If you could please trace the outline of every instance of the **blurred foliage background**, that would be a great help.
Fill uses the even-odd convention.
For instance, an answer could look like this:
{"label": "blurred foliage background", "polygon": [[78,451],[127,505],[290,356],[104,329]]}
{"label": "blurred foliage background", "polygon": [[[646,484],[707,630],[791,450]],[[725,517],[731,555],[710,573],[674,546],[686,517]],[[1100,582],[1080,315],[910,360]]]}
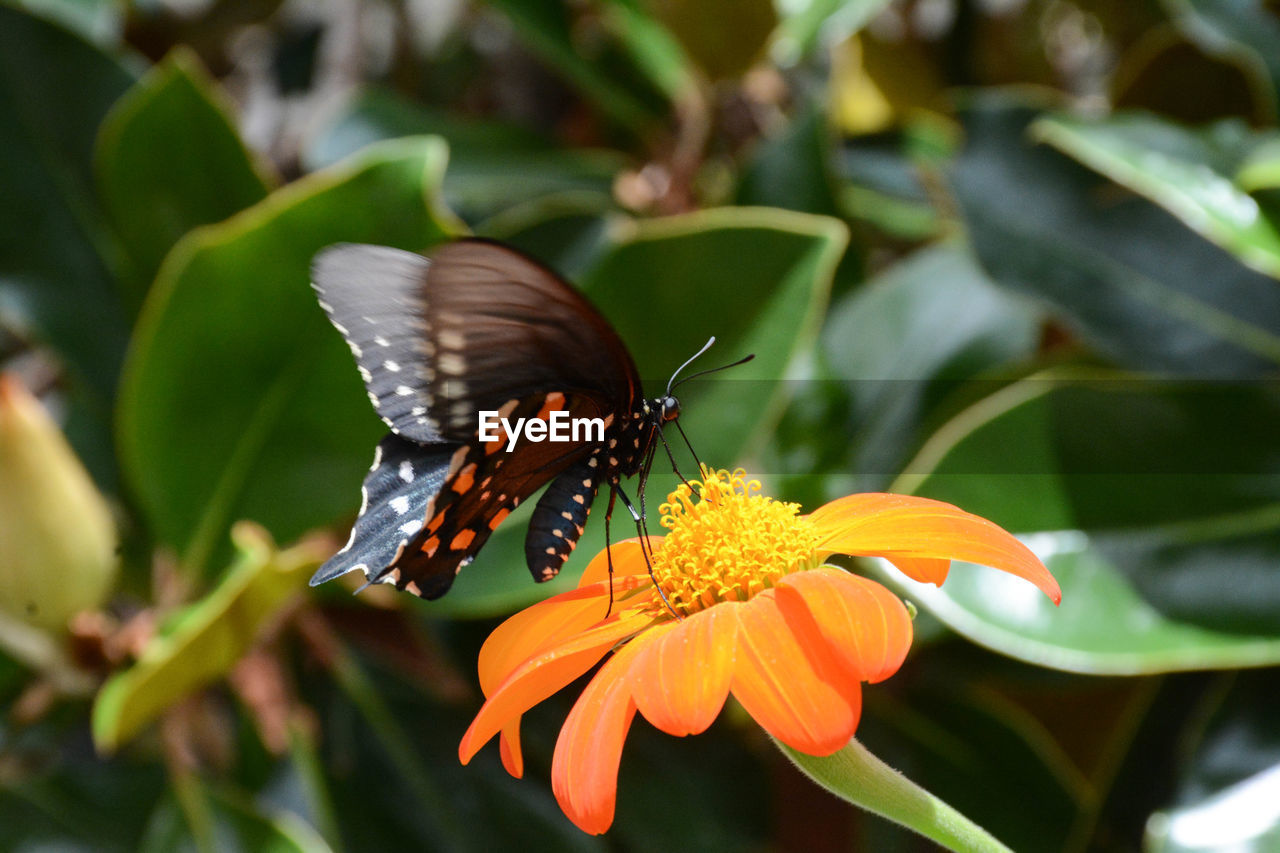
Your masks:
{"label": "blurred foliage background", "polygon": [[584,837],[559,814],[546,782],[551,749],[573,691],[527,716],[527,778],[508,779],[493,748],[462,769],[455,746],[480,700],[473,667],[479,643],[502,615],[567,586],[604,541],[597,520],[560,581],[531,584],[513,517],[443,601],[305,582],[344,537],[380,427],[345,349],[306,285],[310,256],[337,240],[417,248],[469,232],[510,241],[572,277],[614,321],[647,377],[658,383],[712,333],[719,361],[755,351],[752,364],[686,387],[684,426],[709,462],[761,472],[771,493],[812,506],[849,491],[889,489],[945,498],[1025,536],[1063,583],[1062,607],[992,571],[959,565],[939,591],[862,564],[920,608],[913,656],[896,678],[868,690],[860,739],[1019,851],[1280,850],[1280,384],[1280,4],[1262,0],[331,0],[323,3],[222,0],[9,0],[0,6],[0,415],[0,848],[12,850],[767,850],[928,849],[925,843],[841,804],[808,783],[732,708],[705,736],[677,741],[639,724],[622,762],[618,820],[606,838]]}

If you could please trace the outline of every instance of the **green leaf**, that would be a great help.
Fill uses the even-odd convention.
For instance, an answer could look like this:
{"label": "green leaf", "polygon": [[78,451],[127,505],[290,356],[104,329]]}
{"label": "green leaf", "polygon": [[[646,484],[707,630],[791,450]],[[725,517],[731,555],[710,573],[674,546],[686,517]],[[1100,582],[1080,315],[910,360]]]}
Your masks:
{"label": "green leaf", "polygon": [[121,459],[159,539],[177,549],[186,568],[200,572],[221,544],[233,519],[258,520],[283,542],[349,511],[382,427],[374,415],[345,345],[323,316],[308,285],[310,258],[322,247],[340,241],[362,241],[422,249],[446,236],[448,219],[432,204],[447,154],[439,139],[404,139],[374,147],[330,169],[295,182],[227,222],[198,229],[182,240],[166,260],[141,316],[120,392],[119,433]]}
{"label": "green leaf", "polygon": [[1280,141],[1280,134],[1255,132],[1237,120],[1225,120],[1197,130],[1184,128],[1148,113],[1125,113],[1096,122],[1061,116],[1040,119],[1030,128],[1032,137],[1046,142],[1120,184],[1154,201],[1184,222],[1188,227],[1239,257],[1243,262],[1269,275],[1280,277],[1280,210],[1268,211],[1239,184],[1236,177],[1257,148]]}
{"label": "green leaf", "polygon": [[769,53],[774,62],[782,66],[794,65],[822,42],[830,43],[841,40],[859,31],[889,4],[888,0],[776,0],[780,20],[771,38]]}
{"label": "green leaf", "polygon": [[1164,0],[1164,4],[1186,36],[1211,54],[1227,54],[1246,61],[1257,70],[1257,75],[1268,83],[1273,101],[1273,113],[1280,104],[1275,103],[1280,96],[1280,20],[1263,0]]}
{"label": "green leaf", "polygon": [[597,211],[612,208],[612,180],[627,162],[617,153],[601,149],[567,150],[554,148],[549,140],[517,126],[494,122],[467,121],[419,105],[383,90],[371,90],[358,97],[310,140],[305,157],[311,168],[326,166],[374,142],[403,136],[432,134],[443,137],[449,143],[450,161],[441,189],[447,205],[471,223],[547,196],[571,195],[579,202],[590,200]]}
{"label": "green leaf", "polygon": [[[584,277],[584,290],[611,320],[631,350],[652,394],[664,388],[667,376],[714,334],[718,342],[703,362],[711,366],[754,352],[755,360],[709,380],[695,380],[681,388],[682,427],[707,464],[727,468],[749,453],[768,435],[785,402],[786,385],[777,381],[795,360],[812,346],[832,276],[848,236],[838,220],[771,209],[722,208],[688,215],[646,221],[616,229],[610,246]],[[603,494],[564,579],[549,586],[533,586],[525,564],[523,541],[532,500],[506,521],[460,578],[449,595],[431,606],[431,614],[486,615],[512,610],[568,587],[571,577],[604,547],[602,513],[608,497]],[[664,497],[673,484],[660,449],[651,490]],[[620,506],[610,530],[615,541],[635,534],[633,525]],[[688,476],[694,467],[676,432],[669,430],[673,452]],[[656,499],[647,504],[651,519],[656,515]]]}
{"label": "green leaf", "polygon": [[137,307],[166,255],[179,238],[197,226],[220,221],[262,200],[276,180],[261,173],[233,127],[226,99],[189,50],[175,50],[119,100],[103,124],[96,150],[95,165],[102,202],[133,262],[130,298]]}
{"label": "green leaf", "polygon": [[1270,569],[1280,552],[1280,492],[1271,437],[1280,423],[1280,396],[1263,384],[1138,382],[1087,374],[1076,379],[1043,377],[1014,384],[967,410],[940,429],[892,488],[947,500],[1015,531],[1042,531],[1025,539],[1060,581],[1064,596],[1058,609],[1026,582],[992,569],[958,564],[941,589],[913,582],[882,566],[882,577],[955,630],[990,649],[1040,665],[1084,673],[1133,674],[1192,669],[1272,665],[1280,661],[1280,583]]}
{"label": "green leaf", "polygon": [[164,631],[150,642],[135,665],[112,676],[101,688],[92,711],[93,740],[100,752],[114,752],[160,714],[190,694],[225,676],[258,640],[261,630],[272,621],[291,598],[300,595],[311,572],[328,556],[324,543],[307,543],[279,552],[263,530],[243,523],[233,533],[239,556],[214,591],[170,620]]}
{"label": "green leaf", "polygon": [[689,95],[697,83],[690,59],[672,33],[651,15],[640,0],[607,0],[602,6],[603,17],[609,29],[624,45],[636,64],[656,87],[673,103]]}
{"label": "green leaf", "polygon": [[783,126],[777,134],[760,140],[743,170],[737,190],[736,203],[743,205],[775,206],[803,212],[837,216],[840,210],[835,193],[832,163],[833,133],[823,112],[815,106],[811,106]]}
{"label": "green leaf", "polygon": [[710,80],[736,79],[762,58],[763,49],[777,22],[773,0],[704,0],[698,3],[691,3],[680,0],[643,0],[644,7],[683,48],[684,52]]}
{"label": "green leaf", "polygon": [[1280,361],[1280,291],[1274,279],[1243,267],[1230,255],[1193,234],[1169,214],[1141,198],[1118,196],[1112,185],[1053,150],[1032,145],[1024,133],[1035,112],[1003,95],[982,98],[966,115],[968,143],[950,175],[980,261],[1006,287],[1034,295],[1051,305],[1070,327],[1105,356],[1126,367],[1204,376],[1228,377],[1272,372]]}
{"label": "green leaf", "polygon": [[632,131],[642,130],[660,116],[666,107],[660,93],[667,79],[647,80],[631,58],[620,53],[616,44],[609,40],[595,39],[588,41],[579,36],[585,30],[574,21],[574,9],[563,0],[489,0],[489,5],[498,9],[510,19],[517,36],[610,118]]}
{"label": "green leaf", "polygon": [[208,810],[210,839],[204,839],[187,824],[176,798],[164,798],[152,816],[147,833],[138,849],[143,853],[161,853],[178,850],[201,850],[203,841],[212,842],[218,851],[230,853],[256,853],[263,850],[272,853],[324,853],[332,849],[317,832],[297,815],[286,810],[261,807],[239,791],[208,788],[192,777],[187,784],[199,788],[195,795],[200,796]]}
{"label": "green leaf", "polygon": [[0,297],[0,308],[8,322],[54,350],[70,370],[73,408],[68,433],[100,481],[109,480],[109,461],[99,462],[102,454],[86,453],[109,443],[103,439],[128,333],[127,313],[121,308],[113,273],[119,251],[94,198],[90,159],[94,135],[107,109],[132,82],[132,74],[115,58],[54,25],[14,9],[0,5],[0,147]]}
{"label": "green leaf", "polygon": [[834,416],[821,401],[809,399],[807,410],[796,408],[788,425],[796,446],[787,451],[813,460],[810,465],[786,464],[788,471],[805,473],[822,483],[822,489],[806,488],[805,506],[859,490],[882,488],[926,437],[922,425],[938,419],[937,409],[955,405],[950,399],[987,389],[995,381],[969,380],[985,371],[1030,358],[1038,346],[1040,317],[1034,306],[995,287],[961,245],[941,243],[923,249],[884,271],[864,286],[841,299],[830,311],[822,334],[822,354],[830,379],[806,385],[806,392],[838,395]]}
{"label": "green leaf", "polygon": [[1230,850],[1234,853],[1268,853],[1280,848],[1280,798],[1280,764],[1197,802],[1152,815],[1148,822],[1144,848],[1152,853],[1208,853],[1212,851]]}

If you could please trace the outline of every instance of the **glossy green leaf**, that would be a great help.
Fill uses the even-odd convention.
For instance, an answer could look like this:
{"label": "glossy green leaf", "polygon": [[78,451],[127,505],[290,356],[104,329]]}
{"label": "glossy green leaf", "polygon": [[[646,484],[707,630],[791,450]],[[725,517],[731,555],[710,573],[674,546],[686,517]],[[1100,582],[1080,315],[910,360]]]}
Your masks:
{"label": "glossy green leaf", "polygon": [[[706,463],[730,468],[768,435],[785,401],[786,385],[776,381],[794,360],[812,346],[833,273],[847,239],[845,229],[837,220],[771,209],[723,208],[690,215],[645,221],[616,230],[607,249],[583,278],[584,289],[612,322],[633,353],[651,395],[661,391],[670,373],[715,334],[717,343],[702,361],[710,367],[755,352],[754,361],[707,380],[695,380],[681,388],[682,426]],[[562,580],[545,587],[531,584],[522,547],[532,500],[509,518],[459,579],[450,594],[431,606],[430,613],[484,615],[508,611],[563,589],[604,545],[602,517],[608,491],[599,498],[592,520]],[[664,454],[659,449],[648,504],[649,519],[656,519],[656,507],[675,484]],[[610,530],[615,541],[636,534],[631,519],[619,504]],[[670,430],[668,440],[684,471],[690,476],[695,468],[677,432]],[[635,499],[634,482],[623,487]]]}
{"label": "glossy green leaf", "polygon": [[450,161],[441,189],[448,205],[471,223],[550,195],[571,195],[576,201],[591,200],[598,211],[612,207],[612,182],[626,162],[620,155],[603,149],[569,150],[554,148],[548,139],[514,125],[464,120],[418,105],[386,91],[372,90],[361,95],[314,136],[307,147],[306,159],[313,168],[329,165],[371,143],[404,136],[428,134],[441,136],[450,144]]}
{"label": "glossy green leaf", "polygon": [[1230,53],[1257,68],[1258,76],[1268,82],[1273,100],[1273,110],[1280,107],[1280,20],[1264,0],[1164,0],[1164,4],[1187,37],[1201,45],[1209,53]]}
{"label": "glossy green leaf", "polygon": [[1214,851],[1230,850],[1234,853],[1268,853],[1280,848],[1280,764],[1230,787],[1202,801],[1152,815],[1148,823],[1144,848],[1152,853],[1207,853]]}
{"label": "glossy green leaf", "polygon": [[115,58],[51,23],[5,6],[0,6],[0,133],[0,273],[0,307],[9,322],[56,351],[69,368],[78,411],[72,414],[99,426],[107,420],[128,333],[127,313],[121,309],[113,277],[119,249],[94,200],[90,158],[95,133],[107,109],[132,82],[132,74]]}
{"label": "glossy green leaf", "polygon": [[1032,137],[1046,142],[1119,183],[1159,204],[1200,234],[1238,256],[1246,265],[1280,278],[1280,210],[1269,211],[1236,182],[1236,177],[1255,149],[1280,139],[1276,133],[1259,133],[1232,119],[1197,130],[1188,129],[1145,113],[1125,113],[1099,121],[1087,121],[1064,116],[1040,119],[1030,129]]}
{"label": "glossy green leaf", "polygon": [[217,588],[176,616],[148,645],[135,665],[112,676],[101,688],[93,708],[93,740],[100,751],[109,753],[117,750],[163,712],[197,690],[227,675],[244,654],[256,643],[263,628],[272,622],[289,600],[301,594],[311,573],[328,556],[326,546],[312,541],[280,552],[261,529],[245,524],[233,531],[239,555]]}
{"label": "glossy green leaf", "polygon": [[1215,850],[1271,851],[1280,839],[1280,813],[1274,805],[1280,801],[1276,787],[1280,782],[1280,732],[1274,724],[1274,703],[1278,686],[1277,669],[1268,669],[1222,677],[1224,688],[1209,692],[1184,736],[1188,748],[1179,757],[1176,789],[1168,795],[1167,807],[1149,817],[1146,828],[1146,843],[1151,850],[1166,853]]}
{"label": "glossy green leaf", "polygon": [[177,549],[185,566],[198,572],[222,544],[231,522],[242,517],[258,521],[284,542],[349,510],[383,427],[372,411],[346,347],[322,314],[308,284],[310,258],[322,247],[340,241],[375,242],[420,250],[446,236],[448,218],[433,203],[446,155],[440,140],[406,139],[367,148],[359,155],[275,192],[263,202],[224,223],[198,229],[180,242],[166,261],[144,307],[121,388],[119,418],[120,456],[159,539]]}
{"label": "glossy green leaf", "polygon": [[787,66],[795,64],[823,42],[837,41],[858,32],[889,4],[891,0],[799,0],[795,2],[776,0],[780,19],[772,36],[769,51],[771,58],[780,65]]}
{"label": "glossy green leaf", "polygon": [[1104,356],[1126,367],[1208,377],[1269,374],[1280,361],[1280,291],[1274,279],[1240,265],[1233,256],[1195,235],[1173,217],[1145,199],[1122,195],[1108,182],[1044,145],[1036,146],[1025,131],[1035,112],[1004,95],[980,99],[966,115],[967,144],[950,175],[978,257],[994,278],[1007,287],[1036,296],[1054,308],[1069,327]]}
{"label": "glossy green leaf", "polygon": [[174,52],[121,98],[103,124],[94,158],[101,199],[132,261],[131,296],[135,306],[139,304],[166,254],[181,237],[195,227],[219,221],[264,199],[275,180],[262,174],[236,132],[224,103],[226,99],[190,52],[181,49]]}
{"label": "glossy green leaf", "polygon": [[1132,674],[1177,670],[1270,665],[1280,661],[1279,582],[1271,569],[1280,551],[1280,497],[1272,437],[1280,420],[1280,398],[1267,385],[1109,380],[1099,376],[1073,381],[1033,379],[1012,385],[960,414],[937,433],[892,488],[947,500],[1015,531],[1038,531],[1025,539],[1059,579],[1064,596],[1058,609],[1031,585],[989,568],[956,565],[941,589],[909,581],[888,568],[881,574],[898,588],[962,635],[1005,654],[1045,666],[1087,673]]}

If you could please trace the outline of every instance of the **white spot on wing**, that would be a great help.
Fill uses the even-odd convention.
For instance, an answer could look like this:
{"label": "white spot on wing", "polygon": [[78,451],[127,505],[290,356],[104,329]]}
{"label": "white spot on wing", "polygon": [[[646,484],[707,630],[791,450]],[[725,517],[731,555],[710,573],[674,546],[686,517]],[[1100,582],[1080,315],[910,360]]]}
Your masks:
{"label": "white spot on wing", "polygon": [[409,460],[404,460],[399,464],[398,475],[405,483],[412,483],[414,479],[415,475],[412,465]]}
{"label": "white spot on wing", "polygon": [[452,349],[463,349],[465,341],[464,336],[460,331],[450,329],[441,331],[438,336],[438,340],[445,348]]}
{"label": "white spot on wing", "polygon": [[401,385],[395,389],[395,393],[399,396],[411,396],[414,392],[409,386]]}
{"label": "white spot on wing", "polygon": [[415,518],[402,524],[399,529],[405,536],[412,536],[418,532],[423,525],[422,520]]}
{"label": "white spot on wing", "polygon": [[384,368],[391,372],[399,372],[401,368],[397,362],[391,360],[387,360],[383,362]]}
{"label": "white spot on wing", "polygon": [[403,515],[409,511],[410,506],[409,497],[402,495],[391,498],[389,503],[392,509],[399,515]]}

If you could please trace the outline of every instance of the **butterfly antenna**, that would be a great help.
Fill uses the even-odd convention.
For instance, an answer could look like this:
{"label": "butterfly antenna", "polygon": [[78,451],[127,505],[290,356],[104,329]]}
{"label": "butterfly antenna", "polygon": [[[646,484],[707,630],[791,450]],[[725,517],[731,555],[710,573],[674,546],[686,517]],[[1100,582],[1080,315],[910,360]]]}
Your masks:
{"label": "butterfly antenna", "polygon": [[669,395],[671,392],[677,376],[690,364],[707,351],[715,342],[716,338],[712,335],[707,342],[698,351],[675,370],[670,378],[665,392]]}
{"label": "butterfly antenna", "polygon": [[[744,364],[754,359],[754,353],[745,356],[733,362],[716,367],[703,370],[682,379],[679,382],[669,383],[667,393],[670,394],[672,390],[687,381]],[[706,347],[702,349],[705,351]]]}

